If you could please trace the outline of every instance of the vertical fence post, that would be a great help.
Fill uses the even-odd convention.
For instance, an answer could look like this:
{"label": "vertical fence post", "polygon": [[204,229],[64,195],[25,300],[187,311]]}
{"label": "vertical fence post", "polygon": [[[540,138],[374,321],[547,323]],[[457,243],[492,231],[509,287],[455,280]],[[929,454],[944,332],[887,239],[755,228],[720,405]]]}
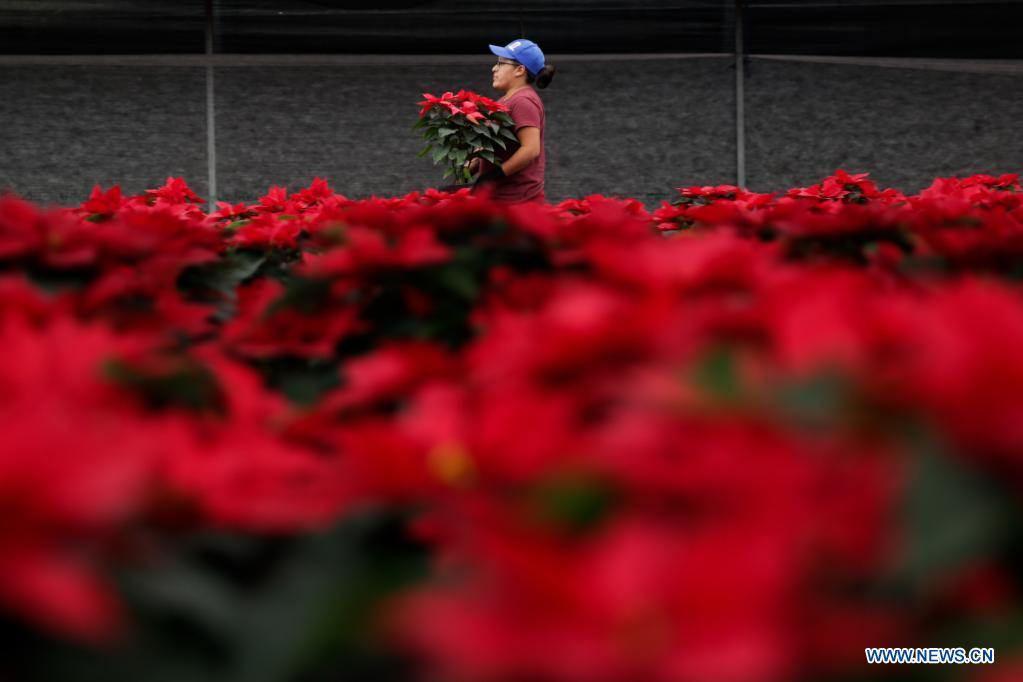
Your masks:
{"label": "vertical fence post", "polygon": [[743,12],[743,0],[735,0],[734,6],[735,16],[735,90],[736,112],[736,184],[741,187],[746,187],[745,127],[744,77]]}
{"label": "vertical fence post", "polygon": [[205,4],[206,22],[206,39],[205,43],[206,65],[206,113],[208,176],[208,210],[215,206],[217,198],[215,119],[214,72],[212,63],[214,27],[213,18],[213,0],[206,0]]}

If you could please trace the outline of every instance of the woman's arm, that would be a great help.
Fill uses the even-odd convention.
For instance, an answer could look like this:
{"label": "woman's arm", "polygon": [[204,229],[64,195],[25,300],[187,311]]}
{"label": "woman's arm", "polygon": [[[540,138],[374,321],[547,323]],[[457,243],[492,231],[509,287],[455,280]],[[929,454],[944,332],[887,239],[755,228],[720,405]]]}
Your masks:
{"label": "woman's arm", "polygon": [[536,159],[540,154],[540,131],[538,127],[529,126],[520,128],[516,133],[520,146],[502,165],[505,175],[511,175],[523,169]]}
{"label": "woman's arm", "polygon": [[521,146],[508,159],[498,166],[479,176],[473,188],[499,181],[502,177],[506,177],[518,172],[527,166],[540,155],[540,133],[539,128],[532,126],[519,128],[517,135]]}
{"label": "woman's arm", "polygon": [[[523,169],[540,155],[540,132],[538,127],[529,126],[520,128],[517,134],[520,146],[501,166],[506,176],[513,174]],[[466,163],[471,173],[475,173],[479,166],[479,158],[474,158]]]}

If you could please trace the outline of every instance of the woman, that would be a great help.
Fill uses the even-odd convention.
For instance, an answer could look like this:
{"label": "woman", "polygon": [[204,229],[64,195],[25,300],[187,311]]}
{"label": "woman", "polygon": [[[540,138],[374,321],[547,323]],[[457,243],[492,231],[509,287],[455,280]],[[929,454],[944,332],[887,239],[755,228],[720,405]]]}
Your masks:
{"label": "woman", "polygon": [[499,162],[495,165],[483,159],[475,158],[468,162],[470,173],[481,173],[472,188],[472,192],[488,191],[494,199],[508,202],[545,201],[544,176],[545,162],[544,141],[545,113],[543,103],[533,86],[542,89],[549,85],[555,73],[555,67],[545,64],[544,54],[535,43],[525,39],[517,39],[503,47],[490,45],[490,50],[499,58],[492,68],[493,87],[505,93],[498,101],[509,107],[518,144],[509,143],[508,149],[495,151]]}

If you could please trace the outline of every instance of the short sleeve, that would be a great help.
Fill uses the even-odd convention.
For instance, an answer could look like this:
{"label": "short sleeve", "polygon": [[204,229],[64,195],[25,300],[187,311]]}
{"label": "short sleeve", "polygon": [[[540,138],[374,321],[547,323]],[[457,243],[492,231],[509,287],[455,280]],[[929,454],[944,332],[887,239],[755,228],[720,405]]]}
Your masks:
{"label": "short sleeve", "polygon": [[514,100],[510,105],[510,114],[514,122],[514,131],[517,132],[524,127],[533,127],[542,128],[542,112],[539,105],[534,101],[526,97],[521,97]]}

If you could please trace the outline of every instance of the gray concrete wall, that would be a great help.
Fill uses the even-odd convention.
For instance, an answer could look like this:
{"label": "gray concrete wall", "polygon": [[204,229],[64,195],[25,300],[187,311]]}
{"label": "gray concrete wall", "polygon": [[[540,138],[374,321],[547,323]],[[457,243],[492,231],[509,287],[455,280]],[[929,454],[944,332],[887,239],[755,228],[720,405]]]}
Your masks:
{"label": "gray concrete wall", "polygon": [[184,176],[197,193],[207,194],[205,69],[192,67],[156,67],[37,65],[0,66],[0,191],[9,190],[40,202],[66,205],[80,203],[96,183],[106,187],[119,183],[126,192],[136,193],[163,183],[168,176]]}
{"label": "gray concrete wall", "polygon": [[754,191],[775,191],[813,183],[841,168],[850,172],[868,172],[877,183],[913,193],[929,185],[934,177],[1023,171],[1023,138],[1017,132],[1023,116],[1023,75],[958,72],[845,64],[807,63],[753,59],[747,68],[745,81],[747,173],[747,186]]}

